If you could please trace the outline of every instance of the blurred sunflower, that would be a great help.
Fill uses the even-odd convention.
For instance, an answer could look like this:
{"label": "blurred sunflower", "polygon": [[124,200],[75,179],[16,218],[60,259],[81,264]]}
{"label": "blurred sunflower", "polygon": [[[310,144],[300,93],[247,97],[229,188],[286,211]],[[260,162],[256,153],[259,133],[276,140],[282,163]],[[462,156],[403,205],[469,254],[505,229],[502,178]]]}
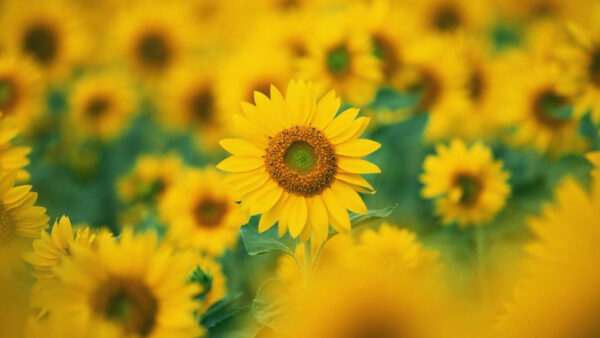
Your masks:
{"label": "blurred sunflower", "polygon": [[18,186],[14,186],[17,179],[17,172],[8,172],[3,169],[0,176],[0,278],[4,278],[12,275],[12,273],[23,268],[22,264],[21,255],[30,248],[32,240],[38,237],[41,229],[45,229],[48,225],[48,216],[46,216],[46,209],[38,206],[33,206],[37,198],[37,194],[30,191],[32,186],[28,185]]}
{"label": "blurred sunflower", "polygon": [[160,217],[167,226],[169,239],[180,246],[195,249],[213,256],[222,255],[226,249],[231,248],[236,244],[240,227],[248,222],[248,215],[235,200],[231,192],[224,187],[223,178],[221,174],[211,169],[202,170],[190,169],[170,190],[166,192],[164,198],[160,201],[159,210]]}
{"label": "blurred sunflower", "polygon": [[586,155],[587,159],[595,166],[595,168],[592,172],[592,177],[597,177],[600,182],[600,152],[592,152],[587,154]]}
{"label": "blurred sunflower", "polygon": [[204,255],[199,255],[196,261],[196,269],[201,269],[205,280],[199,281],[202,289],[196,299],[202,300],[202,307],[200,311],[202,313],[206,312],[211,306],[226,296],[227,292],[226,278],[223,273],[221,265],[212,258]]}
{"label": "blurred sunflower", "polygon": [[259,231],[263,232],[278,222],[281,237],[288,229],[293,238],[300,236],[304,242],[312,236],[318,244],[327,238],[329,223],[339,232],[348,232],[351,226],[347,210],[362,214],[368,211],[358,192],[373,193],[373,188],[360,174],[379,173],[380,169],[375,165],[360,158],[377,150],[381,144],[370,140],[358,138],[370,122],[368,118],[356,118],[359,110],[352,107],[335,117],[341,103],[332,90],[317,102],[316,88],[312,84],[293,80],[288,84],[285,99],[276,87],[271,87],[270,98],[258,92],[254,93],[256,106],[247,103],[242,106],[243,114],[234,115],[234,123],[244,139],[223,139],[220,144],[233,155],[218,164],[216,168],[233,173],[227,178],[227,184],[239,197],[243,206],[248,209],[251,215],[262,214],[259,224]]}
{"label": "blurred sunflower", "polygon": [[495,161],[489,148],[478,142],[468,148],[462,140],[454,139],[448,147],[441,144],[436,147],[437,154],[428,156],[424,163],[424,173],[419,177],[424,186],[420,194],[425,198],[436,198],[436,214],[441,215],[444,224],[456,222],[462,227],[471,225],[480,226],[491,221],[494,217],[504,206],[507,198],[510,193],[510,187],[507,183],[510,174],[502,170],[502,161]]}
{"label": "blurred sunflower", "polygon": [[519,56],[510,61],[513,65],[512,73],[516,75],[505,100],[505,111],[510,115],[510,122],[517,126],[511,141],[522,146],[532,146],[541,152],[547,152],[553,155],[557,155],[572,151],[583,151],[589,146],[579,133],[579,118],[573,114],[573,99],[566,88],[564,73],[556,63],[542,60],[525,58]]}
{"label": "blurred sunflower", "polygon": [[590,16],[589,7],[593,5],[593,1],[584,0],[576,1],[548,0],[496,0],[495,2],[501,10],[511,16],[532,21],[542,21],[567,22],[571,21],[576,22],[589,22]]}
{"label": "blurred sunflower", "polygon": [[17,147],[12,144],[12,140],[16,137],[19,131],[14,125],[14,121],[0,116],[0,168],[4,171],[10,172],[15,171],[17,172],[17,180],[20,182],[27,181],[30,177],[28,171],[22,169],[30,163],[29,159],[26,156],[31,152],[31,148],[23,146],[19,146]]}
{"label": "blurred sunflower", "polygon": [[127,229],[122,232],[118,241],[108,238],[97,241],[95,250],[82,246],[73,245],[71,249],[72,258],[57,267],[56,272],[60,283],[53,294],[51,312],[59,316],[68,316],[75,327],[81,325],[86,328],[86,337],[158,337],[199,336],[201,332],[194,319],[194,313],[200,304],[193,301],[193,296],[199,292],[198,287],[187,282],[187,275],[193,264],[193,256],[186,254],[174,254],[167,246],[157,246],[157,237],[152,233],[135,235]]}
{"label": "blurred sunflower", "polygon": [[314,38],[309,46],[307,56],[300,58],[298,64],[300,78],[314,82],[320,94],[332,89],[336,91],[344,100],[357,105],[366,105],[374,98],[382,77],[379,59],[374,54],[368,33],[349,28],[350,24],[346,24],[343,17],[327,17],[327,18],[317,24],[314,33]]}
{"label": "blurred sunflower", "polygon": [[8,51],[29,57],[37,64],[47,79],[53,82],[59,81],[70,75],[71,71],[78,65],[83,62],[88,52],[86,33],[85,29],[78,20],[78,15],[74,14],[69,5],[64,1],[37,1],[29,2],[11,1],[2,12],[2,41]]}
{"label": "blurred sunflower", "polygon": [[[223,100],[223,88],[220,84],[221,77],[214,62],[208,61],[203,65],[192,65],[185,63],[176,66],[173,72],[166,77],[161,102],[163,107],[160,111],[160,118],[166,124],[181,129],[191,129],[200,141],[198,144],[213,151],[218,145],[218,141],[226,135],[231,123],[231,113],[225,110],[226,104]],[[209,69],[208,63],[212,64]]]}
{"label": "blurred sunflower", "polygon": [[460,32],[468,32],[481,30],[490,22],[491,10],[489,1],[449,0],[425,0],[406,5],[412,13],[410,15],[416,18],[420,30],[430,34],[450,34]]}
{"label": "blurred sunflower", "polygon": [[27,131],[30,126],[36,122],[43,113],[42,99],[43,97],[42,88],[39,83],[40,77],[39,72],[31,62],[25,59],[7,55],[2,55],[0,58],[0,110],[5,118],[9,117],[15,119],[15,124],[19,129]]}
{"label": "blurred sunflower", "polygon": [[600,333],[598,318],[600,314],[600,265],[597,259],[600,253],[597,243],[600,239],[600,181],[595,180],[590,194],[572,179],[568,179],[560,185],[556,192],[556,203],[543,209],[542,215],[530,220],[530,226],[537,239],[526,247],[528,257],[523,267],[525,275],[515,290],[515,300],[506,306],[506,313],[498,324],[498,328],[503,336],[516,338],[537,337],[559,338],[568,337],[597,337]]}
{"label": "blurred sunflower", "polygon": [[425,38],[407,46],[404,54],[406,67],[397,82],[397,89],[415,97],[415,103],[409,108],[400,110],[398,114],[411,116],[417,114],[428,113],[429,117],[425,133],[426,140],[434,140],[456,136],[458,123],[468,106],[466,98],[466,89],[462,80],[465,76],[465,68],[461,61],[459,51],[455,44],[451,44],[448,40],[436,38]]}
{"label": "blurred sunflower", "polygon": [[118,187],[119,197],[126,203],[146,202],[157,203],[162,199],[166,191],[169,190],[184,171],[184,167],[181,157],[176,154],[169,154],[165,156],[145,155],[138,158],[132,171],[124,177],[119,180]]}
{"label": "blurred sunflower", "polygon": [[108,41],[116,44],[115,48],[136,73],[145,81],[152,84],[162,78],[165,73],[181,60],[192,48],[191,40],[190,17],[183,11],[183,7],[171,6],[155,2],[149,3],[142,2],[122,11],[117,19],[112,36],[114,41]]}
{"label": "blurred sunflower", "polygon": [[137,107],[137,98],[133,88],[127,77],[116,73],[100,73],[85,76],[78,80],[69,98],[70,108],[69,121],[86,135],[104,140],[109,140],[118,136],[128,125]]}

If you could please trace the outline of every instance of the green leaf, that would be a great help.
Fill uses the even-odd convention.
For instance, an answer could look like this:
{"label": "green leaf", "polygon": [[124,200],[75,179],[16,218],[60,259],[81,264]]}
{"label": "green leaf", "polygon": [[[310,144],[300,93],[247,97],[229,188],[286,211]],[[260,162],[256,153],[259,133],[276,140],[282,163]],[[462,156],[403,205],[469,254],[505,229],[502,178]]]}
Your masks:
{"label": "green leaf", "polygon": [[379,209],[368,210],[368,211],[365,215],[351,213],[350,217],[351,223],[353,228],[368,224],[389,216],[399,205],[394,205],[396,206]]}
{"label": "green leaf", "polygon": [[283,308],[284,310],[289,302],[289,297],[292,293],[288,286],[280,279],[274,278],[266,281],[260,286],[252,303],[252,312],[257,322],[263,325],[276,329],[280,326],[278,323]]}
{"label": "green leaf", "polygon": [[280,251],[294,256],[295,248],[295,241],[287,234],[280,238],[279,239],[277,227],[274,227],[262,233],[258,232],[257,222],[255,221],[241,228],[241,233],[243,242],[249,255],[253,256],[275,251]]}
{"label": "green leaf", "polygon": [[196,300],[203,301],[212,288],[213,278],[209,271],[204,271],[198,264],[196,268],[193,272],[190,277],[190,282],[197,283],[201,286],[202,290],[200,293],[195,296]]}
{"label": "green leaf", "polygon": [[242,295],[241,292],[237,294],[231,295],[224,298],[215,303],[202,315],[201,320],[202,325],[206,328],[210,328],[216,326],[221,322],[226,320],[234,316],[241,311],[242,311],[247,307],[239,305],[239,301]]}

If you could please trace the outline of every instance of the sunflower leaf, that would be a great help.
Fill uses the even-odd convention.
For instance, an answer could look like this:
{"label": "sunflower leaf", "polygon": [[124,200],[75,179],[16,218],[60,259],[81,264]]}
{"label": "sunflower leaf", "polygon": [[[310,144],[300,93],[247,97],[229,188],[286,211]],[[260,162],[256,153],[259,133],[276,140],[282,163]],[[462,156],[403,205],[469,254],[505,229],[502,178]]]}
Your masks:
{"label": "sunflower leaf", "polygon": [[370,210],[365,214],[356,214],[352,213],[350,216],[350,220],[353,228],[368,224],[372,222],[376,221],[389,216],[399,205],[395,205],[395,206],[378,209],[374,209]]}
{"label": "sunflower leaf", "polygon": [[273,278],[268,280],[267,280],[260,286],[252,303],[252,312],[257,322],[263,325],[276,329],[280,326],[279,322],[282,311],[289,302],[289,298],[292,293],[291,291],[285,282],[278,278]]}
{"label": "sunflower leaf", "polygon": [[234,316],[241,311],[247,308],[239,303],[242,295],[241,293],[237,293],[226,297],[213,304],[202,316],[200,320],[202,325],[206,328],[210,328],[215,326],[224,321]]}
{"label": "sunflower leaf", "polygon": [[293,256],[295,251],[295,241],[287,234],[280,238],[276,226],[262,233],[258,233],[258,228],[256,220],[253,220],[248,225],[241,227],[241,234],[244,245],[249,255],[253,256],[275,251],[281,251]]}

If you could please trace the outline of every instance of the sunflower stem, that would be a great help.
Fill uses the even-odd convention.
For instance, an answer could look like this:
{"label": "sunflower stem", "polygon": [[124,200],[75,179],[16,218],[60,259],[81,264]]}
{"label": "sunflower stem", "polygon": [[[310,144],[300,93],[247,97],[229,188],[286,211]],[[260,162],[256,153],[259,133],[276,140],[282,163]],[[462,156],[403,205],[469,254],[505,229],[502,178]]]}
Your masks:
{"label": "sunflower stem", "polygon": [[480,291],[483,299],[485,300],[486,296],[486,278],[484,257],[485,251],[485,245],[484,230],[482,225],[478,225],[475,229],[475,242],[476,248],[477,270],[477,275]]}
{"label": "sunflower stem", "polygon": [[303,278],[305,286],[306,286],[312,272],[313,259],[312,250],[312,241],[308,241],[304,243],[303,242],[304,258],[304,265]]}

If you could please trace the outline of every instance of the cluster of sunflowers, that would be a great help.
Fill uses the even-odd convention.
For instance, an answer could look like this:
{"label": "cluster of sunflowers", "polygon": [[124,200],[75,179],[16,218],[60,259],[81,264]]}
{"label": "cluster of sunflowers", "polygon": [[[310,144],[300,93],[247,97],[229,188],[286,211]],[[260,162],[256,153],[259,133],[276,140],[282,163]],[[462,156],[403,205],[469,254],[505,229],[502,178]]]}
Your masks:
{"label": "cluster of sunflowers", "polygon": [[595,0],[224,0],[29,0],[0,0],[0,337],[159,337],[290,338],[600,337],[600,80],[600,3]]}

